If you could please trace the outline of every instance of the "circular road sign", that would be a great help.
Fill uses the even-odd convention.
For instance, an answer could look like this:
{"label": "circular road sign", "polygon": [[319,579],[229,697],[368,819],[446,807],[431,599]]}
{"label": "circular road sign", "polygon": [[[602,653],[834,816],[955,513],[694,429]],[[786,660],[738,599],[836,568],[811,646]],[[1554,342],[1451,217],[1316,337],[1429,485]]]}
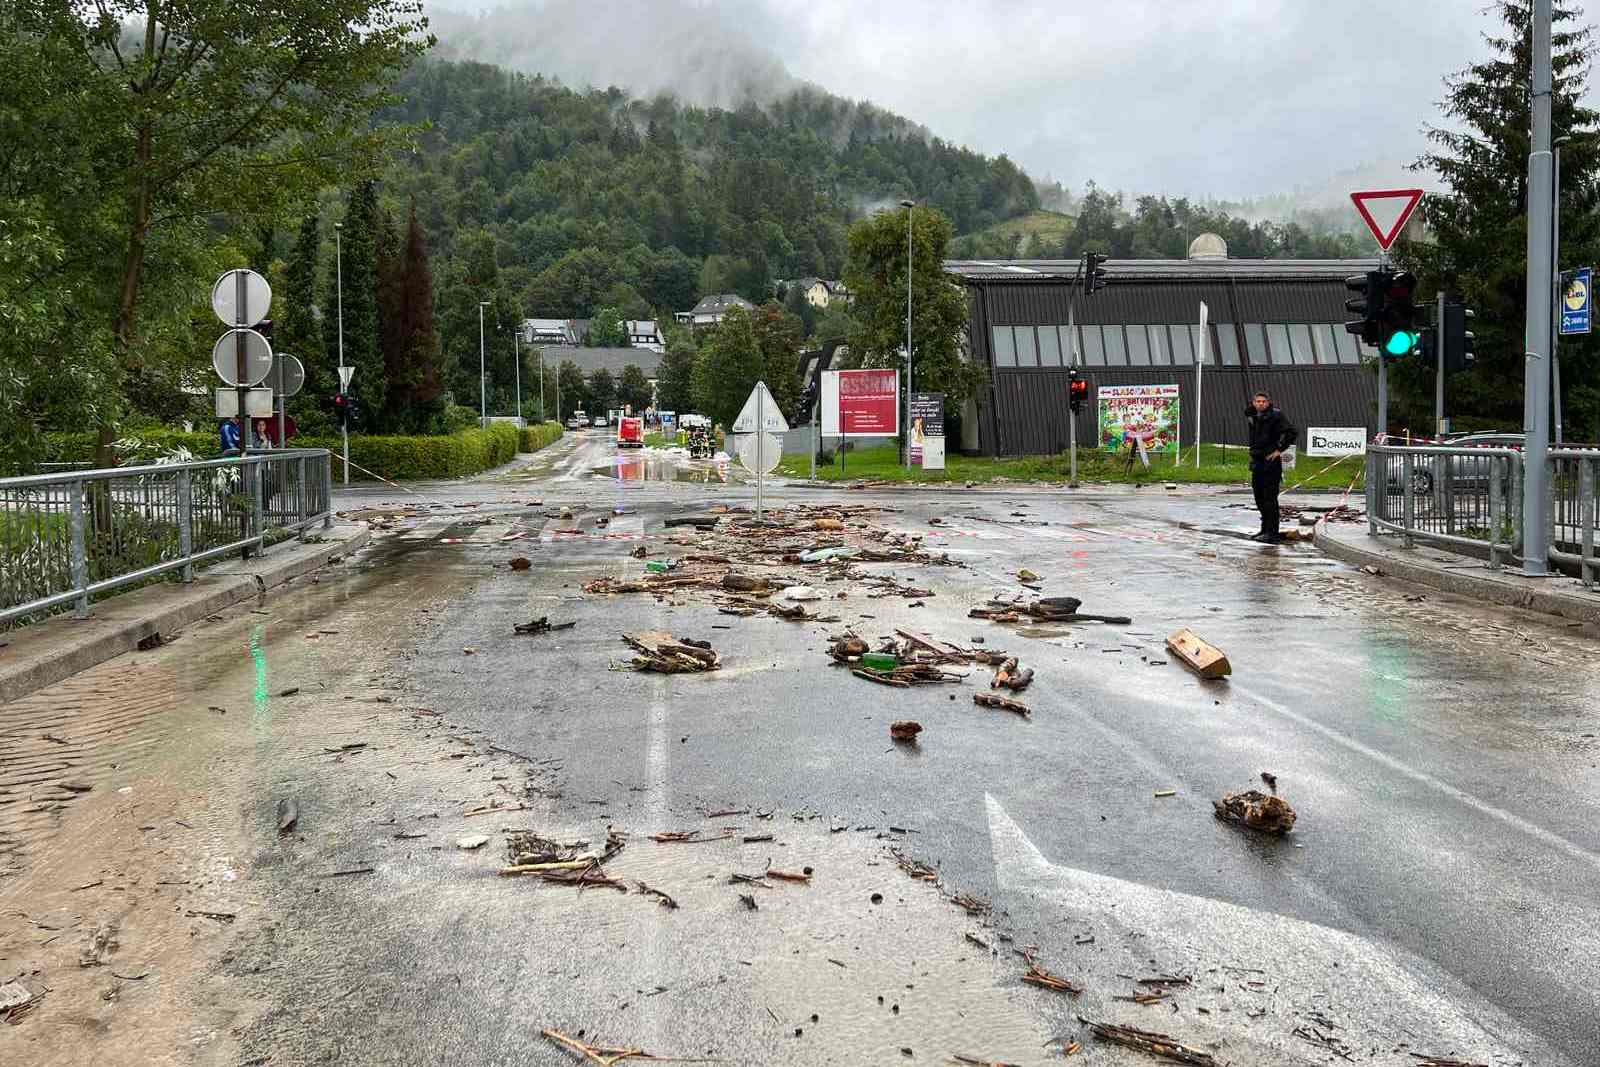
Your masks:
{"label": "circular road sign", "polygon": [[298,358],[290,354],[276,351],[273,355],[273,362],[270,381],[275,391],[283,397],[291,397],[297,395],[303,387],[305,379],[304,366]]}
{"label": "circular road sign", "polygon": [[[771,473],[781,463],[782,453],[782,441],[777,435],[770,433],[750,433],[738,435],[736,453],[742,465],[750,471],[765,474]],[[760,465],[758,469],[757,443],[760,438],[764,438],[760,446]]]}
{"label": "circular road sign", "polygon": [[[235,269],[223,273],[214,284],[211,296],[211,306],[225,326],[251,326],[263,320],[270,313],[271,289],[266,279],[251,269]],[[241,282],[243,299],[241,307]]]}
{"label": "circular road sign", "polygon": [[[255,386],[264,381],[272,369],[273,357],[270,345],[264,335],[248,329],[234,329],[228,331],[218,339],[213,350],[213,366],[220,378],[231,387]],[[238,347],[241,338],[244,346],[245,368],[243,380],[239,380]]]}

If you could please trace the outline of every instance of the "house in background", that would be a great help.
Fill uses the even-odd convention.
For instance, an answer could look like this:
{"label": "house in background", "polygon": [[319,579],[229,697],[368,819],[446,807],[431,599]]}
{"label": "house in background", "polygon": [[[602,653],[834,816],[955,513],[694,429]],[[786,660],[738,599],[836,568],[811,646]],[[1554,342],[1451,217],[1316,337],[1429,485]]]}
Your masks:
{"label": "house in background", "polygon": [[721,323],[728,310],[734,307],[741,307],[747,310],[754,310],[754,304],[736,294],[726,293],[707,296],[703,298],[690,311],[674,313],[676,321],[695,329],[709,328]]}
{"label": "house in background", "polygon": [[631,347],[648,349],[657,353],[665,353],[664,343],[658,324],[655,320],[625,320],[623,325]]}
{"label": "house in background", "polygon": [[791,288],[798,288],[811,306],[820,309],[827,308],[833,301],[848,305],[853,297],[841,281],[810,277],[797,279],[789,284]]}
{"label": "house in background", "polygon": [[523,342],[533,345],[575,345],[580,344],[587,332],[587,320],[530,318],[523,321]]}

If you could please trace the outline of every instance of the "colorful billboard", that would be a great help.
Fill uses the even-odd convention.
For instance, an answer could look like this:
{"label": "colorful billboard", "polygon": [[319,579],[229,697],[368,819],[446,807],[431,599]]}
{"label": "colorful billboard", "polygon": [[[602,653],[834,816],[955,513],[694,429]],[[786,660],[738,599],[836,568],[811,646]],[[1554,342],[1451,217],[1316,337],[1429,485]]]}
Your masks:
{"label": "colorful billboard", "polygon": [[1111,452],[1141,446],[1147,451],[1176,453],[1179,449],[1180,400],[1178,384],[1165,385],[1101,385],[1097,388],[1100,447]]}
{"label": "colorful billboard", "polygon": [[898,371],[894,369],[865,368],[856,370],[828,371],[823,373],[821,433],[825,436],[860,437],[890,437],[899,435],[898,388]]}
{"label": "colorful billboard", "polygon": [[[915,466],[923,464],[924,444],[928,438],[944,438],[944,393],[912,392],[909,397],[908,408],[911,426],[910,463]],[[940,454],[942,470],[942,448]]]}

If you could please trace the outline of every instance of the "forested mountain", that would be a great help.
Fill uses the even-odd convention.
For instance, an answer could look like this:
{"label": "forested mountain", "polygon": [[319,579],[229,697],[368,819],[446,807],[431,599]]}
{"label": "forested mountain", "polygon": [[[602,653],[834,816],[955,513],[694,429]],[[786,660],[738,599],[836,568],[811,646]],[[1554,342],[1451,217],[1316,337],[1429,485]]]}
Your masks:
{"label": "forested mountain", "polygon": [[[424,61],[413,66],[396,89],[404,104],[383,114],[379,121],[427,123],[415,154],[397,162],[385,183],[386,198],[414,199],[437,256],[456,257],[483,234],[492,239],[495,269],[526,298],[528,314],[587,316],[607,289],[622,283],[658,311],[688,308],[704,292],[735,291],[755,300],[767,296],[771,279],[810,275],[837,277],[842,267],[848,222],[877,204],[914,196],[945,211],[959,231],[976,230],[1038,207],[1037,193],[1029,177],[1004,157],[994,159],[939,141],[911,123],[874,107],[803,88],[765,105],[730,111],[682,105],[669,97],[639,100],[618,89],[575,91],[560,84],[475,63]],[[581,259],[590,248],[606,262]]]}

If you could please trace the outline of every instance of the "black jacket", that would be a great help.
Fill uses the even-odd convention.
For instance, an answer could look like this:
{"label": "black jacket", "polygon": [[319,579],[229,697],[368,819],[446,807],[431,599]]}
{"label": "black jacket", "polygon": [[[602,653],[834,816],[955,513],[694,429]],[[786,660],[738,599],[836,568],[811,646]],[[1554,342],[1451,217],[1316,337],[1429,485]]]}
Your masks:
{"label": "black jacket", "polygon": [[1270,407],[1263,413],[1257,413],[1252,404],[1246,412],[1249,428],[1249,447],[1252,460],[1264,459],[1269,453],[1276,451],[1280,452],[1294,445],[1297,438],[1297,431],[1280,409],[1274,406]]}

